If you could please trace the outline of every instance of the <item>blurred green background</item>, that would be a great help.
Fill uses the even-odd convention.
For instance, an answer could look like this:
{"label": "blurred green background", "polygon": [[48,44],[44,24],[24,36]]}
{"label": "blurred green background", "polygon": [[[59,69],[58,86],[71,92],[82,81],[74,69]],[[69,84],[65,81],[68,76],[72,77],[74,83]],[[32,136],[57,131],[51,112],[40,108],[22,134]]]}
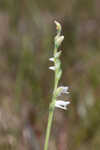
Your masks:
{"label": "blurred green background", "polygon": [[71,100],[71,105],[69,106],[68,111],[64,111],[56,109],[52,128],[52,132],[49,145],[49,150],[100,150],[100,73],[100,0],[64,0],[60,1],[56,0],[47,1],[35,0],[0,0],[0,150],[38,150],[43,149],[46,128],[48,115],[48,106],[52,95],[54,75],[48,68],[51,64],[48,60],[52,55],[53,51],[53,42],[56,31],[54,23],[54,19],[58,21],[62,24],[63,32],[65,38],[61,48],[63,51],[61,57],[63,73],[62,78],[59,85],[66,85],[70,87],[70,96],[65,98]]}

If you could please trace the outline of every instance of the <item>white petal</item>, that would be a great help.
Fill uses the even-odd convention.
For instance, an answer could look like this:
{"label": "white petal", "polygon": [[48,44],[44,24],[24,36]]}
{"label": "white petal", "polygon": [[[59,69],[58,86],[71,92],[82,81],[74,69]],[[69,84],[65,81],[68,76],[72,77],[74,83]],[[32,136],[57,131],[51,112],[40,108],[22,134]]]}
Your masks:
{"label": "white petal", "polygon": [[53,62],[54,62],[54,57],[48,59]]}
{"label": "white petal", "polygon": [[56,103],[56,104],[66,106],[71,103],[68,101],[57,100]]}
{"label": "white petal", "polygon": [[61,96],[59,95],[66,93],[64,94],[69,94],[68,89],[70,88],[66,86],[61,86],[57,88],[57,96]]}
{"label": "white petal", "polygon": [[57,100],[55,104],[55,108],[56,107],[66,110],[67,109],[67,105],[71,103],[68,101]]}
{"label": "white petal", "polygon": [[49,69],[55,71],[55,66],[51,66],[50,68],[49,66]]}
{"label": "white petal", "polygon": [[66,110],[68,108],[55,104],[55,108],[56,107]]}

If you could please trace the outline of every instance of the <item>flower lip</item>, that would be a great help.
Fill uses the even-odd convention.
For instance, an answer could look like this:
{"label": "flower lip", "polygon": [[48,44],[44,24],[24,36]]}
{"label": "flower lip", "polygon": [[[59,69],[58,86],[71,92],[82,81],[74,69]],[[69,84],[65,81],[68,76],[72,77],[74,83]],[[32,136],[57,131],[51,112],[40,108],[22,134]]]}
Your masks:
{"label": "flower lip", "polygon": [[51,61],[54,62],[54,57],[52,57],[48,59]]}
{"label": "flower lip", "polygon": [[55,108],[56,107],[66,110],[67,109],[67,105],[69,105],[71,103],[68,101],[57,100],[55,104]]}
{"label": "flower lip", "polygon": [[50,66],[49,69],[55,71],[56,67],[55,69],[55,66]]}

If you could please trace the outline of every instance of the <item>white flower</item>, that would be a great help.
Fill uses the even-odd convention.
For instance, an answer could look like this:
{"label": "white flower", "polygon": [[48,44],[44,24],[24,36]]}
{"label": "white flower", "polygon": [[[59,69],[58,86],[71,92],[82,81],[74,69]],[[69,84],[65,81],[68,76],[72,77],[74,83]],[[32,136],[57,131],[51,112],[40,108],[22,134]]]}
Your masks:
{"label": "white flower", "polygon": [[67,86],[60,86],[59,88],[61,89],[61,93],[64,93],[69,94],[68,89],[70,88]]}
{"label": "white flower", "polygon": [[49,69],[55,71],[56,67],[55,69],[55,66],[50,66]]}
{"label": "white flower", "polygon": [[54,57],[48,59],[53,62],[54,62]]}
{"label": "white flower", "polygon": [[68,89],[70,88],[66,86],[61,86],[59,87],[58,87],[56,91],[56,95],[59,96],[62,94],[69,94]]}
{"label": "white flower", "polygon": [[65,102],[67,101],[57,100],[55,104],[55,108],[56,107],[66,110],[67,109],[67,105],[71,103],[69,101]]}

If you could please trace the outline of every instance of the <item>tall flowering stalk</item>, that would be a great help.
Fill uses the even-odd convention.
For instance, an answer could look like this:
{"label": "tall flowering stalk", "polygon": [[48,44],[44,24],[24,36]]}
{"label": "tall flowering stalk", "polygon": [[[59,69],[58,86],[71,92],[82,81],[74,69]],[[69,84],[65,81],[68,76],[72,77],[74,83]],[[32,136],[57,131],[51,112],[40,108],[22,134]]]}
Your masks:
{"label": "tall flowering stalk", "polygon": [[57,34],[54,39],[54,50],[53,57],[49,59],[50,61],[54,63],[54,66],[49,67],[49,69],[54,71],[55,75],[54,84],[54,88],[52,98],[52,100],[49,107],[49,112],[48,123],[46,133],[45,143],[44,146],[44,150],[48,150],[48,145],[51,129],[51,128],[53,117],[55,107],[56,107],[66,110],[67,108],[67,106],[70,102],[69,101],[57,100],[57,97],[61,95],[62,93],[66,93],[66,94],[70,93],[68,91],[68,87],[64,86],[62,86],[58,87],[58,83],[61,77],[62,73],[61,66],[61,62],[59,58],[61,54],[62,51],[58,51],[59,48],[64,39],[64,37],[65,36],[61,35],[61,26],[59,22],[55,21],[54,23],[56,24]]}

